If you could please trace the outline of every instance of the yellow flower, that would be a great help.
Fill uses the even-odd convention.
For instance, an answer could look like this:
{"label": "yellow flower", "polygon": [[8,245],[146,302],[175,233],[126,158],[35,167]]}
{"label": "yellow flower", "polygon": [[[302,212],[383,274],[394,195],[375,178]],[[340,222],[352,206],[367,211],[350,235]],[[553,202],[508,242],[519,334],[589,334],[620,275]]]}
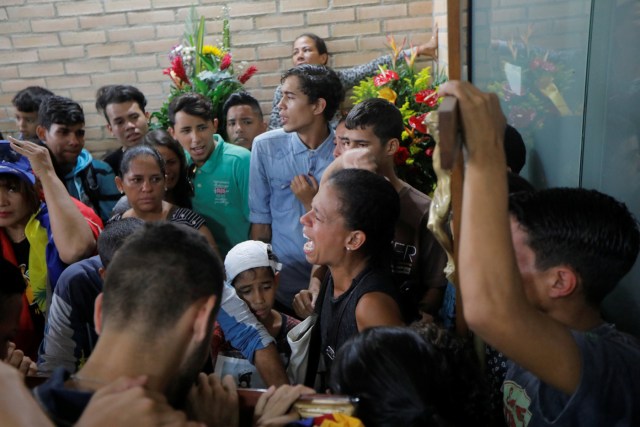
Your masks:
{"label": "yellow flower", "polygon": [[221,50],[216,46],[208,45],[204,45],[202,49],[202,54],[205,55],[212,55],[217,57],[221,57],[223,54]]}
{"label": "yellow flower", "polygon": [[387,100],[393,104],[395,104],[398,95],[397,94],[394,90],[388,87],[384,87],[379,91],[378,98],[382,98]]}

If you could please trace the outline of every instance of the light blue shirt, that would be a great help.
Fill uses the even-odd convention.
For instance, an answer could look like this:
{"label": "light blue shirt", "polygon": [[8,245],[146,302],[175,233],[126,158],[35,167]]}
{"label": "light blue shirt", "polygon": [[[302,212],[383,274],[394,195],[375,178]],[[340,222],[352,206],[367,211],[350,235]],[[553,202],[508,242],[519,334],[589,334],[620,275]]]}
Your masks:
{"label": "light blue shirt", "polygon": [[303,206],[290,189],[290,183],[296,175],[311,173],[319,183],[323,172],[333,160],[333,146],[334,132],[330,129],[330,134],[317,149],[311,150],[303,143],[295,132],[287,133],[280,128],[260,135],[254,140],[251,155],[249,195],[250,221],[256,224],[271,224],[273,249],[283,266],[279,276],[279,284],[276,297],[278,301],[286,306],[291,307],[295,293],[308,288],[311,266],[307,261],[303,251],[304,239],[299,218],[306,213]]}

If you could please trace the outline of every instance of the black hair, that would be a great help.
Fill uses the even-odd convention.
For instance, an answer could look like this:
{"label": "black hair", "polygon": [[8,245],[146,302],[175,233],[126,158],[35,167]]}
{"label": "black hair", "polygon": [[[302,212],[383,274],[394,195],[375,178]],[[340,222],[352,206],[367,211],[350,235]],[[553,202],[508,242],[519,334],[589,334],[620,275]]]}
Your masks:
{"label": "black hair", "polygon": [[297,76],[299,81],[301,91],[309,97],[309,103],[312,104],[321,98],[325,100],[326,106],[323,112],[324,118],[329,122],[335,114],[344,98],[344,90],[341,82],[337,74],[330,68],[324,66],[307,64],[303,64],[288,70],[282,75],[281,82],[283,83],[288,77]]}
{"label": "black hair", "polygon": [[159,129],[147,132],[142,140],[142,144],[145,144],[155,148],[160,146],[165,147],[173,152],[178,158],[180,165],[180,173],[175,187],[167,191],[167,196],[169,196],[177,206],[183,207],[191,209],[192,205],[191,198],[193,195],[193,191],[188,181],[187,170],[187,163],[183,148],[167,131]]}
{"label": "black hair", "polygon": [[105,326],[110,326],[118,330],[126,328],[135,328],[141,336],[153,339],[175,325],[176,321],[183,315],[190,306],[199,300],[213,295],[217,297],[211,320],[212,324],[220,304],[224,275],[224,269],[220,260],[207,241],[199,232],[187,226],[164,221],[153,223],[146,223],[117,250],[108,268],[104,285],[103,316]]}
{"label": "black hair", "polygon": [[171,127],[175,126],[175,117],[177,113],[182,111],[186,114],[198,117],[206,121],[213,121],[215,117],[212,101],[201,94],[193,92],[188,92],[174,98],[170,103],[168,109],[168,116]]}
{"label": "black hair", "polygon": [[40,86],[31,86],[19,91],[12,99],[12,103],[18,111],[25,112],[38,112],[43,99],[54,95],[54,93]]}
{"label": "black hair", "polygon": [[134,101],[144,113],[147,101],[143,93],[135,87],[130,85],[107,85],[98,89],[96,96],[96,101],[95,105],[98,112],[103,114],[109,124],[109,118],[106,113],[106,107],[110,104],[117,104]]}
{"label": "black hair", "polygon": [[361,230],[366,236],[366,240],[359,250],[370,258],[370,262],[381,267],[389,266],[391,258],[391,245],[395,232],[395,225],[399,216],[400,208],[399,196],[391,184],[383,177],[367,170],[357,169],[344,169],[332,174],[327,183],[336,189],[339,202],[339,212],[343,216],[346,228],[352,230]]}
{"label": "black hair", "polygon": [[404,126],[401,112],[397,107],[385,99],[379,98],[372,98],[364,100],[355,106],[354,106],[347,116],[345,122],[346,128],[351,130],[356,129],[363,129],[371,125],[373,132],[383,145],[392,139],[402,140],[402,133],[404,130]]}
{"label": "black hair", "polygon": [[508,190],[509,194],[521,192],[533,192],[536,190],[531,183],[521,176],[513,172],[508,171],[507,174]]}
{"label": "black hair", "polygon": [[231,94],[225,102],[223,106],[223,116],[226,122],[227,113],[230,108],[236,106],[241,105],[245,105],[250,106],[253,112],[258,115],[259,119],[263,121],[263,114],[259,103],[256,98],[255,98],[247,92],[242,91]]}
{"label": "black hair", "polygon": [[438,385],[438,392],[434,399],[434,405],[438,413],[450,423],[446,425],[463,426],[477,425],[484,426],[499,425],[503,417],[500,413],[500,421],[493,422],[494,415],[490,408],[490,388],[488,379],[483,371],[474,346],[474,341],[471,336],[462,337],[432,322],[419,321],[411,324],[410,328],[414,330],[438,352],[446,361],[439,373],[442,380]]}
{"label": "black hair", "polygon": [[376,327],[365,330],[349,339],[338,351],[331,368],[330,385],[334,393],[350,395],[359,399],[355,414],[367,427],[417,427],[440,426],[434,407],[444,375],[446,362],[434,346],[430,344],[414,331],[405,327]]}
{"label": "black hair", "polygon": [[640,244],[640,234],[637,221],[624,204],[598,191],[575,188],[554,188],[531,193],[517,193],[510,196],[509,209],[511,214],[527,234],[527,244],[535,254],[537,269],[542,270],[561,265],[567,265],[577,272],[583,290],[586,302],[597,307],[603,299],[632,267],[636,260]]}
{"label": "black hair", "polygon": [[4,320],[5,310],[4,305],[7,299],[14,295],[20,295],[26,290],[26,285],[24,277],[19,268],[14,265],[2,257],[0,257],[0,277],[2,277],[2,286],[0,286],[0,320]]}
{"label": "black hair", "polygon": [[514,174],[519,174],[526,162],[526,146],[520,133],[513,127],[507,124],[505,130],[504,143],[504,147],[507,165]]}
{"label": "black hair", "polygon": [[52,124],[56,124],[68,126],[85,123],[85,119],[82,107],[76,102],[68,98],[53,95],[42,100],[38,114],[38,124],[49,130]]}
{"label": "black hair", "polygon": [[115,253],[124,243],[126,239],[142,228],[145,222],[138,218],[130,217],[108,223],[97,239],[97,250],[104,268],[106,269],[110,263]]}
{"label": "black hair", "polygon": [[[22,304],[22,299],[15,299],[16,296],[20,297],[24,292],[26,288],[26,282],[19,268],[3,258],[0,250],[0,277],[2,277],[2,284],[0,287],[0,323],[16,322],[9,317],[10,300],[13,298],[15,302]],[[4,359],[6,356],[8,341],[12,338],[11,333],[0,336],[0,359]]]}
{"label": "black hair", "polygon": [[301,38],[306,37],[312,40],[313,40],[314,43],[317,50],[320,55],[325,54],[329,55],[329,53],[325,42],[324,39],[317,35],[313,33],[304,33],[294,39],[297,40]]}
{"label": "black hair", "polygon": [[123,177],[130,169],[131,162],[136,158],[142,156],[149,156],[155,160],[164,178],[166,172],[164,159],[158,151],[153,146],[140,144],[126,150],[123,155],[120,165],[120,177]]}

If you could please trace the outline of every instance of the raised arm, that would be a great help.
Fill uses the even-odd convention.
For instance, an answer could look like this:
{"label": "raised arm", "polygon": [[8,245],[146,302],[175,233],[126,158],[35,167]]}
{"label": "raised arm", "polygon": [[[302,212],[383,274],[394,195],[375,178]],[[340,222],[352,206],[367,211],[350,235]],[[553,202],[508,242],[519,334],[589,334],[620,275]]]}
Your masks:
{"label": "raised arm", "polygon": [[28,141],[20,141],[9,137],[12,149],[28,158],[31,164],[34,173],[38,178],[42,186],[50,217],[52,234],[61,260],[67,264],[71,264],[90,255],[95,252],[96,240],[90,227],[68,193],[64,185],[57,176],[53,167],[49,151],[44,147]]}
{"label": "raised arm", "polygon": [[456,96],[459,102],[467,152],[462,210],[459,261],[460,288],[464,304],[464,315],[471,329],[487,342],[546,383],[569,394],[576,390],[579,383],[582,363],[578,347],[568,328],[535,308],[527,300],[517,265],[511,236],[505,161],[503,143],[505,120],[496,95],[484,93],[467,82],[448,82],[441,86],[439,94]]}

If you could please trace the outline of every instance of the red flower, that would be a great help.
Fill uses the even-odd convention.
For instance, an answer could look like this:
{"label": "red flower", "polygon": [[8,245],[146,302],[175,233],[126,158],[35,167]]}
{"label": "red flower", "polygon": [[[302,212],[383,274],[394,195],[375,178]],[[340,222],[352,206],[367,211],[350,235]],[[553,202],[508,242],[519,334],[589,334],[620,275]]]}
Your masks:
{"label": "red flower", "polygon": [[400,146],[394,156],[394,163],[399,166],[404,165],[409,158],[410,154],[409,150],[405,147]]}
{"label": "red flower", "polygon": [[425,150],[425,154],[429,157],[431,157],[433,154],[434,149],[431,147],[430,147]]}
{"label": "red flower", "polygon": [[436,91],[432,89],[426,89],[419,92],[415,95],[415,101],[419,103],[423,103],[428,105],[430,107],[434,107],[437,105],[438,99]]}
{"label": "red flower", "polygon": [[171,66],[163,70],[163,74],[169,75],[177,86],[181,86],[181,82],[188,84],[190,84],[189,80],[184,67],[181,56],[177,55],[172,59]]}
{"label": "red flower", "polygon": [[239,78],[240,83],[244,84],[245,83],[257,72],[257,68],[255,65],[251,65]]}
{"label": "red flower", "polygon": [[392,80],[399,80],[399,76],[395,71],[391,70],[385,70],[375,77],[374,78],[374,83],[376,87],[378,87],[382,86]]}
{"label": "red flower", "polygon": [[424,134],[427,134],[427,130],[424,121],[427,113],[425,113],[419,116],[413,116],[409,118],[409,125],[416,130]]}
{"label": "red flower", "polygon": [[227,69],[231,64],[231,55],[230,53],[226,53],[222,60],[220,65],[220,69],[221,71]]}

